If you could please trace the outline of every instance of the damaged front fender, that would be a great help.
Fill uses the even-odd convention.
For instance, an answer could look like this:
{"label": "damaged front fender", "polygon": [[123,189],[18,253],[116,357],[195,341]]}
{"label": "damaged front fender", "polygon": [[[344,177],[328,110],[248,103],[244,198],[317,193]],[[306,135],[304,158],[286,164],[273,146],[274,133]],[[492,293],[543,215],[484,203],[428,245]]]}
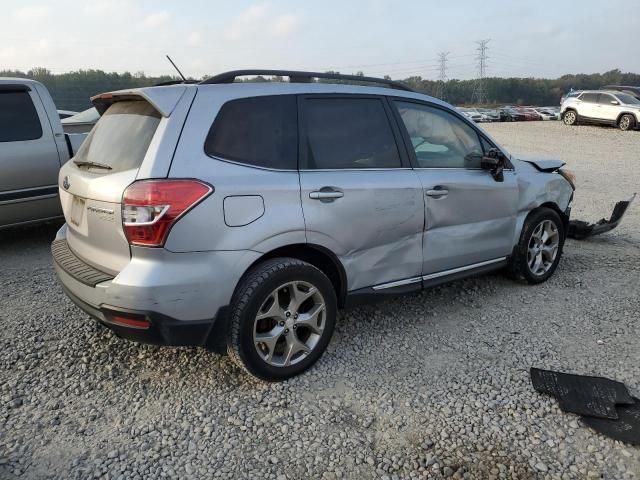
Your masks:
{"label": "damaged front fender", "polygon": [[635,193],[629,200],[617,202],[609,219],[602,219],[595,223],[590,223],[579,220],[571,220],[569,223],[567,236],[574,239],[581,240],[610,231],[616,228],[620,223],[624,215],[636,196]]}

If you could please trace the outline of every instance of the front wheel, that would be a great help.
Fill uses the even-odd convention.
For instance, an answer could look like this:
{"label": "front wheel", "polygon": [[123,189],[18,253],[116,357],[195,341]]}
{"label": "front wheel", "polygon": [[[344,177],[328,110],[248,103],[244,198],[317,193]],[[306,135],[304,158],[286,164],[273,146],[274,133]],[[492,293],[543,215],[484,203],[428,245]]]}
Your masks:
{"label": "front wheel", "polygon": [[631,129],[634,125],[634,120],[632,116],[628,114],[624,114],[620,119],[618,123],[620,130],[626,131]]}
{"label": "front wheel", "polygon": [[565,125],[567,125],[572,126],[577,124],[577,116],[576,112],[572,110],[569,110],[564,113],[563,117],[563,121]]}
{"label": "front wheel", "polygon": [[564,225],[558,213],[550,208],[540,208],[529,215],[523,227],[518,245],[515,250],[508,269],[518,278],[524,279],[528,284],[536,284],[544,282],[553,275],[561,258],[565,237]]}
{"label": "front wheel", "polygon": [[322,271],[303,261],[291,258],[276,258],[261,263],[248,272],[240,283],[234,295],[227,339],[227,350],[233,361],[249,373],[265,381],[281,381],[301,373],[315,363],[325,350],[332,336],[337,312],[337,303],[335,291],[330,281]]}

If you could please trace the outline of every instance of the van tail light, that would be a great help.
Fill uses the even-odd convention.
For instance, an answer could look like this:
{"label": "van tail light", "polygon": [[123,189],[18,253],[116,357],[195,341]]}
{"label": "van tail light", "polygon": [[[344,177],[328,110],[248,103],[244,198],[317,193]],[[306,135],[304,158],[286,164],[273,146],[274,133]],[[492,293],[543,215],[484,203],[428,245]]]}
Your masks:
{"label": "van tail light", "polygon": [[196,180],[147,180],[137,181],[128,186],[123,194],[122,209],[122,220],[125,236],[130,244],[152,247],[159,247],[163,246],[170,230],[175,222],[182,216],[210,194],[214,190],[211,186]]}

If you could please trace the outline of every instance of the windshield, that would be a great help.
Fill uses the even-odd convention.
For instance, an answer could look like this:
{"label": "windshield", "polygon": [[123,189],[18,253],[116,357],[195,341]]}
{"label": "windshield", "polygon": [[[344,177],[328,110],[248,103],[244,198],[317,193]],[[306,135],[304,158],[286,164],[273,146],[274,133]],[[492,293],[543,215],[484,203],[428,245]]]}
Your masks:
{"label": "windshield", "polygon": [[160,121],[160,114],[148,102],[140,100],[115,102],[107,109],[82,145],[74,159],[75,163],[89,162],[111,167],[111,172],[128,170],[140,166]]}
{"label": "windshield", "polygon": [[623,104],[632,105],[640,105],[640,100],[639,100],[635,97],[631,95],[623,93],[617,93],[616,96]]}

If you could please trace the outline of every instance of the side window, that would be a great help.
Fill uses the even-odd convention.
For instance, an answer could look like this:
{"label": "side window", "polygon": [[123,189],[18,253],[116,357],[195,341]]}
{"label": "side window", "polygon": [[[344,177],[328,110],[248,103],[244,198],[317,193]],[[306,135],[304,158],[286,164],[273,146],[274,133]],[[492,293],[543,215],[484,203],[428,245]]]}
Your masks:
{"label": "side window", "polygon": [[480,168],[483,149],[477,132],[464,122],[453,115],[440,109],[414,103],[395,101],[398,110],[411,140],[415,152],[418,168]]}
{"label": "side window", "polygon": [[297,103],[295,95],[279,95],[247,98],[229,101],[223,105],[207,135],[204,148],[207,155],[218,157],[260,167],[297,170]]}
{"label": "side window", "polygon": [[611,102],[615,100],[613,96],[606,94],[600,94],[599,96],[598,103],[604,105],[611,105]]}
{"label": "side window", "polygon": [[581,98],[582,101],[589,103],[597,103],[598,94],[596,93],[584,93]]}
{"label": "side window", "polygon": [[382,100],[377,98],[309,98],[304,100],[304,121],[306,128],[306,144],[307,162],[306,169],[352,169],[375,168],[394,168],[402,166],[396,142]]}
{"label": "side window", "polygon": [[483,137],[480,137],[481,142],[483,151],[485,154],[490,150],[496,147],[493,145]]}
{"label": "side window", "polygon": [[39,117],[28,92],[26,91],[5,91],[0,93],[0,142],[7,142],[31,140],[41,138],[43,133]]}

